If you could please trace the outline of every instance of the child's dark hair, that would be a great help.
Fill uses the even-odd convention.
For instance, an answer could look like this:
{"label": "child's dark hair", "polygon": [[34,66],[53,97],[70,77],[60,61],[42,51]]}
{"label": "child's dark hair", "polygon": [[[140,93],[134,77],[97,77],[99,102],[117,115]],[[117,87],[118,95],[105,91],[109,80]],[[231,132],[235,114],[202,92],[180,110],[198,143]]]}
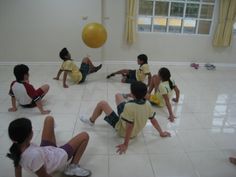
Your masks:
{"label": "child's dark hair", "polygon": [[147,87],[144,83],[140,81],[135,81],[137,82],[133,82],[131,85],[130,90],[131,88],[131,93],[133,94],[136,99],[144,99],[145,96],[147,92]]}
{"label": "child's dark hair", "polygon": [[60,51],[59,55],[61,59],[65,61],[66,60],[68,59],[69,51],[68,52],[67,48],[64,48]]}
{"label": "child's dark hair", "polygon": [[140,54],[140,56],[139,54],[137,58],[141,61],[144,63],[142,64],[147,64],[148,62],[148,57],[144,54]]}
{"label": "child's dark hair", "polygon": [[7,153],[7,157],[13,160],[14,165],[16,168],[19,164],[21,155],[20,145],[31,135],[32,131],[32,127],[31,122],[29,119],[25,118],[20,118],[11,122],[8,128],[8,133],[10,138],[13,142],[13,143],[9,150],[10,152],[11,153]]}
{"label": "child's dark hair", "polygon": [[160,69],[158,73],[162,80],[163,81],[168,81],[169,83],[169,87],[170,85],[171,91],[174,87],[172,81],[170,79],[171,75],[169,70],[166,68],[164,67]]}
{"label": "child's dark hair", "polygon": [[29,73],[29,69],[28,66],[27,66],[23,64],[18,64],[20,65],[16,65],[14,68],[14,74],[16,78],[17,82],[22,82],[24,79],[24,75],[25,75]]}

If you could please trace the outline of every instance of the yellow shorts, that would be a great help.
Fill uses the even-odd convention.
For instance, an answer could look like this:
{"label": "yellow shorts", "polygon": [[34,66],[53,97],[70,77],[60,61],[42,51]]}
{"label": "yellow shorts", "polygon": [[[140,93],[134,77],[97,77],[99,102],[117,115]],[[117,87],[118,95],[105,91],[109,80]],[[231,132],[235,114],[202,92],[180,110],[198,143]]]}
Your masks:
{"label": "yellow shorts", "polygon": [[160,101],[157,97],[156,95],[150,95],[150,98],[149,99],[151,103],[158,105],[160,105]]}

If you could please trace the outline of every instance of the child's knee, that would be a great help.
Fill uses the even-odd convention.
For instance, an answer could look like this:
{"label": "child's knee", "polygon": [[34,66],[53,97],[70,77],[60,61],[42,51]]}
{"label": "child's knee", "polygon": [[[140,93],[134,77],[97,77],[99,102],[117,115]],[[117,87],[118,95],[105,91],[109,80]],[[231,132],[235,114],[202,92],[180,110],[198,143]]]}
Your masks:
{"label": "child's knee", "polygon": [[159,83],[160,82],[160,78],[159,75],[153,75],[152,78],[152,82],[154,82],[154,84]]}
{"label": "child's knee", "polygon": [[120,100],[124,98],[123,97],[122,94],[118,93],[116,95],[115,93],[115,98],[116,100]]}
{"label": "child's knee", "polygon": [[101,101],[97,104],[97,105],[102,108],[107,107],[105,106],[109,106],[108,105],[107,101],[103,100]]}
{"label": "child's knee", "polygon": [[87,141],[89,140],[89,134],[87,132],[83,132],[79,134],[81,136],[79,136],[82,140]]}
{"label": "child's knee", "polygon": [[50,86],[47,84],[45,84],[46,89],[49,90]]}
{"label": "child's knee", "polygon": [[152,79],[155,80],[158,78],[158,75],[156,74],[152,76]]}
{"label": "child's knee", "polygon": [[50,87],[48,84],[46,84],[41,87],[41,88],[44,92],[48,92],[48,91]]}
{"label": "child's knee", "polygon": [[49,124],[54,124],[54,118],[52,116],[48,116],[46,117],[44,122],[47,124],[48,124],[51,123]]}
{"label": "child's knee", "polygon": [[89,59],[90,58],[87,57],[83,58],[82,63],[84,63],[88,64],[89,63]]}

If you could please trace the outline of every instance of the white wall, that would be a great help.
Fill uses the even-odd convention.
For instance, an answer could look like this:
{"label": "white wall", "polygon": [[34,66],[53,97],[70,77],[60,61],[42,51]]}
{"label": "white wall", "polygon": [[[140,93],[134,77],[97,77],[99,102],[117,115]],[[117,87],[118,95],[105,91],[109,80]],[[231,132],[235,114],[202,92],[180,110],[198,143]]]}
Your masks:
{"label": "white wall", "polygon": [[[150,60],[166,62],[189,62],[194,61],[198,62],[229,63],[236,63],[236,37],[233,38],[231,47],[224,49],[217,49],[212,47],[212,35],[206,36],[183,35],[152,33],[138,33],[138,39],[135,45],[131,46],[127,46],[124,42],[125,5],[126,0],[0,0],[0,61],[34,61],[38,62],[43,61],[58,61],[58,53],[61,48],[65,46],[69,48],[74,58],[80,58],[89,53],[96,60],[104,59],[113,61],[136,60],[136,56],[141,53],[146,53]],[[108,40],[102,49],[90,49],[83,44],[81,37],[81,32],[84,25],[89,22],[100,22],[103,20],[108,32]],[[216,22],[218,17],[218,6],[217,4],[214,22]],[[88,20],[83,20],[82,17],[88,17]],[[104,7],[100,7],[103,3]],[[103,14],[104,18],[100,18]]]}
{"label": "white wall", "polygon": [[[101,0],[0,0],[0,61],[55,61],[59,61],[58,53],[62,47],[67,47],[71,52],[73,58],[80,58],[84,56],[88,53],[101,59],[101,49],[90,49],[83,44],[81,37],[81,32],[85,24],[89,22],[101,22]],[[83,20],[83,17],[88,17],[88,20]]]}

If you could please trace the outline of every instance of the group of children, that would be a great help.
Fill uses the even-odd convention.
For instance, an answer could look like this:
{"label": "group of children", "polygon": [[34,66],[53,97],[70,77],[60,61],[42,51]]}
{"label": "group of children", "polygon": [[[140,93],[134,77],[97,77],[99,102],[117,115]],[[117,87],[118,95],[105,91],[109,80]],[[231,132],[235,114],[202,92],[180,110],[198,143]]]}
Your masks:
{"label": "group of children", "polygon": [[[133,70],[123,69],[108,75],[107,79],[118,74],[122,75],[122,82],[127,83],[131,83],[130,88],[131,93],[125,94],[116,94],[115,97],[117,108],[117,114],[111,107],[108,102],[104,101],[99,102],[90,117],[81,116],[80,119],[83,123],[93,126],[98,118],[103,112],[107,115],[103,119],[114,128],[120,136],[124,138],[124,142],[117,146],[117,152],[120,154],[126,153],[128,147],[130,138],[136,137],[142,130],[145,126],[148,120],[158,132],[161,137],[169,137],[170,133],[162,130],[158,122],[155,118],[155,113],[152,108],[151,104],[157,105],[162,107],[166,104],[169,114],[169,120],[173,123],[175,116],[173,113],[170,101],[173,91],[177,96],[171,100],[175,102],[179,102],[179,89],[171,77],[170,71],[166,68],[161,68],[157,75],[152,76],[149,68],[147,55],[142,54],[137,57],[137,61],[140,66],[138,70]],[[51,173],[63,167],[69,163],[63,172],[69,176],[87,176],[91,175],[91,171],[83,168],[78,164],[86,148],[90,136],[85,132],[79,134],[73,138],[67,143],[61,147],[57,147],[54,131],[54,118],[50,116],[45,118],[42,136],[42,140],[40,146],[30,143],[33,135],[31,121],[26,118],[20,118],[11,122],[8,129],[9,136],[13,143],[7,156],[13,160],[15,168],[15,173],[16,177],[21,177],[21,168],[34,173],[40,177],[50,177]],[[16,100],[23,107],[29,108],[37,106],[42,114],[49,114],[51,110],[45,110],[42,105],[42,98],[49,90],[49,85],[44,85],[36,90],[29,82],[29,68],[24,64],[14,66],[14,74],[17,80],[12,82],[9,93],[12,100],[12,106],[9,111],[17,111]],[[68,88],[66,81],[68,75],[76,84],[80,84],[86,80],[87,75],[98,71],[103,65],[94,66],[89,57],[83,59],[79,69],[71,58],[69,51],[64,47],[60,52],[59,56],[63,61],[62,65],[54,79],[58,80],[63,72],[63,87]],[[148,77],[148,84],[143,83],[146,77]],[[132,99],[127,100],[128,96]],[[151,93],[154,89],[154,94]]]}

